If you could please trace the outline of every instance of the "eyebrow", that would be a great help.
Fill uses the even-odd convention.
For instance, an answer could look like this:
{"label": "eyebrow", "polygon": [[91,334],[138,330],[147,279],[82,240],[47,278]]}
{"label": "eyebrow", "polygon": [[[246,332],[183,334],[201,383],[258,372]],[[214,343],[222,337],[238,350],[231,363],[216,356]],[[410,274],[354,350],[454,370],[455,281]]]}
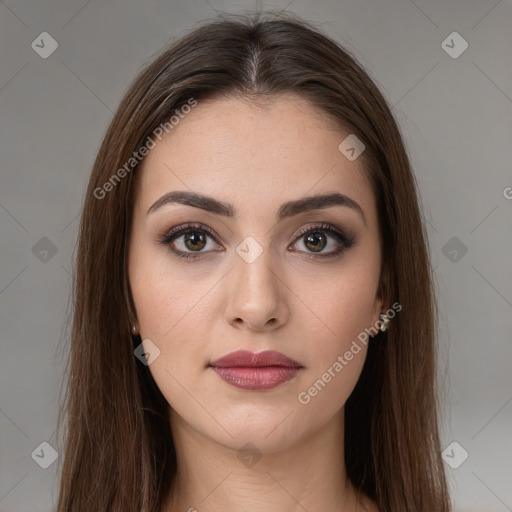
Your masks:
{"label": "eyebrow", "polygon": [[[336,192],[327,194],[312,196],[290,201],[282,204],[278,211],[277,217],[280,222],[285,218],[294,216],[300,213],[311,211],[316,211],[334,206],[342,206],[350,208],[359,213],[366,227],[366,219],[363,210],[357,202],[349,197]],[[147,214],[151,213],[165,205],[176,203],[194,207],[219,215],[232,218],[237,215],[236,209],[231,205],[210,196],[188,191],[171,191],[162,196],[148,209]]]}

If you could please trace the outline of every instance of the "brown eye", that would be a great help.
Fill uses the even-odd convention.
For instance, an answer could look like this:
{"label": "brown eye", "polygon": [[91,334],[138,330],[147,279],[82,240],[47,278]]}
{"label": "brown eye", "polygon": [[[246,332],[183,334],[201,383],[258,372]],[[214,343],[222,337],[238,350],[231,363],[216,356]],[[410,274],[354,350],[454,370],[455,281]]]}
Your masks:
{"label": "brown eye", "polygon": [[[189,224],[178,226],[167,231],[157,239],[158,243],[169,248],[171,252],[181,259],[190,260],[200,257],[205,253],[212,252],[208,249],[216,250],[219,246],[216,243],[215,235],[207,228],[200,225],[194,225]],[[211,247],[208,246],[210,241]]]}
{"label": "brown eye", "polygon": [[314,252],[318,252],[324,249],[327,244],[326,236],[320,232],[314,232],[304,237],[306,247]]}
{"label": "brown eye", "polygon": [[329,224],[323,223],[322,224],[301,230],[298,235],[295,244],[303,243],[305,249],[296,252],[302,252],[312,258],[327,258],[334,257],[341,254],[346,250],[354,246],[355,242],[355,236],[348,236],[342,231]]}
{"label": "brown eye", "polygon": [[206,237],[204,233],[197,231],[189,231],[189,233],[184,235],[184,243],[186,247],[192,251],[199,251],[203,249],[206,245]]}

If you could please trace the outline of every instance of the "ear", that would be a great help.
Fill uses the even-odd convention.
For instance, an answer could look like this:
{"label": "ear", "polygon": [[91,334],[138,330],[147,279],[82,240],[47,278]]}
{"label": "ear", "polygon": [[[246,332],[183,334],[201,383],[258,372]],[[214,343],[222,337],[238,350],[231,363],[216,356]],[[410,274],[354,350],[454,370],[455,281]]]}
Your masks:
{"label": "ear", "polygon": [[389,267],[387,264],[383,264],[381,270],[380,279],[376,294],[374,311],[373,326],[380,318],[380,313],[387,311],[390,307],[390,290],[391,276]]}
{"label": "ear", "polygon": [[128,328],[131,334],[132,332],[132,327],[135,326],[138,328],[138,324],[137,317],[133,310],[132,306],[128,306],[127,311],[127,316],[129,323],[129,324]]}
{"label": "ear", "polygon": [[128,278],[127,271],[124,274],[124,289],[125,311],[125,317],[129,322],[128,328],[131,333],[132,329],[133,324],[134,325],[138,326],[138,323],[136,309],[133,300],[130,283]]}

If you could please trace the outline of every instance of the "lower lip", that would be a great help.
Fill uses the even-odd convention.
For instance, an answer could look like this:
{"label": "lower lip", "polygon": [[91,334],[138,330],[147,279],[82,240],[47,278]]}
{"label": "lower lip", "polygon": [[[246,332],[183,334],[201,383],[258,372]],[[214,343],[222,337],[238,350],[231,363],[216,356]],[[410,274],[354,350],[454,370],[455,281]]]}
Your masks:
{"label": "lower lip", "polygon": [[300,367],[291,367],[269,366],[267,367],[212,367],[213,371],[218,375],[226,382],[236,387],[248,390],[261,390],[270,389],[290,380],[298,374]]}

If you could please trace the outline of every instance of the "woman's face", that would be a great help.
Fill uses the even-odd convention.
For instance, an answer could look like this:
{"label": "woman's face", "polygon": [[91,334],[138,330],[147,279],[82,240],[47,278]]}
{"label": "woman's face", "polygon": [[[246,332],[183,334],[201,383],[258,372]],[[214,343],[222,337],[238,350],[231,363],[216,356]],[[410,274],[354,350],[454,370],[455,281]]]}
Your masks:
{"label": "woman's face", "polygon": [[[381,256],[375,198],[362,168],[362,158],[348,159],[338,147],[349,134],[336,131],[307,101],[288,93],[261,107],[233,98],[199,102],[147,155],[139,172],[129,249],[129,276],[141,338],[151,356],[149,369],[172,409],[171,417],[224,446],[237,449],[250,440],[263,454],[285,449],[317,432],[342,414],[344,405],[358,380],[367,351],[360,334],[377,322],[384,305],[378,296]],[[239,349],[258,354],[272,349],[299,364],[295,369],[275,357],[260,360],[261,367],[251,367],[257,359],[238,359],[210,366],[221,358]],[[339,194],[340,201],[301,203],[311,197]],[[193,224],[189,231],[165,238],[170,229]],[[162,200],[167,194],[179,192],[176,202]],[[155,345],[161,351],[153,361]]]}

